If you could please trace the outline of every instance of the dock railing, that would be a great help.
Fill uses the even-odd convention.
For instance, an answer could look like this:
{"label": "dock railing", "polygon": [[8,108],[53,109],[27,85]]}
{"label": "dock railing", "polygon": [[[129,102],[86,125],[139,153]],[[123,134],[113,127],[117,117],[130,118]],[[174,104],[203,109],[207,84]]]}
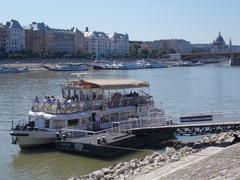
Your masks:
{"label": "dock railing", "polygon": [[[212,117],[212,121],[217,122],[222,122],[235,121],[239,121],[240,119],[240,110],[223,110],[221,111],[211,111],[195,113],[188,113],[177,115],[172,115],[172,122],[176,124],[180,124],[184,123],[180,121],[181,117],[193,117],[194,120],[194,117],[202,116],[206,116],[207,115]],[[186,123],[191,124],[203,122],[201,120],[199,121],[189,121]]]}

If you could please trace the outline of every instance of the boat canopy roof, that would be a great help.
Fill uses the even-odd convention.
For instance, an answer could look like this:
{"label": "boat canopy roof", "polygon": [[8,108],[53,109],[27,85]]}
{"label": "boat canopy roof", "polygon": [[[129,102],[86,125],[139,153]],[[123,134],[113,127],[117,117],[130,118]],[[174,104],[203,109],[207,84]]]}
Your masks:
{"label": "boat canopy roof", "polygon": [[121,89],[136,88],[149,87],[149,83],[146,81],[135,80],[123,79],[88,79],[84,80],[80,80],[70,81],[65,85],[65,88],[69,88],[86,89],[98,88],[101,89]]}

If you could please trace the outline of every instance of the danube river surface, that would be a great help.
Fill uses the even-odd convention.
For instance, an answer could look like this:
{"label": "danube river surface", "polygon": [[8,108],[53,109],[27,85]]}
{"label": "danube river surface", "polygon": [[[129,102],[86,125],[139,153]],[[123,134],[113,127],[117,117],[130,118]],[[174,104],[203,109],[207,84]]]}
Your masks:
{"label": "danube river surface", "polygon": [[[61,85],[68,80],[73,78],[70,72],[31,72],[20,74],[1,74],[0,77],[0,169],[0,179],[66,179],[74,175],[78,176],[115,163],[121,161],[128,160],[132,158],[144,156],[146,152],[138,152],[130,154],[111,160],[104,160],[81,156],[57,152],[53,150],[40,150],[22,151],[15,145],[11,145],[11,138],[8,131],[11,126],[11,120],[18,121],[26,118],[31,105],[31,99],[35,96],[42,96],[49,95],[61,96]],[[160,69],[127,70],[105,71],[90,71],[83,75],[82,78],[123,78],[144,80],[149,81],[151,88],[150,90],[158,106],[163,105],[164,109],[168,112],[176,114],[197,112],[202,111],[231,110],[235,110],[239,108],[240,96],[240,68],[236,67],[231,67],[226,64],[216,64],[212,65],[193,67],[181,67]]]}

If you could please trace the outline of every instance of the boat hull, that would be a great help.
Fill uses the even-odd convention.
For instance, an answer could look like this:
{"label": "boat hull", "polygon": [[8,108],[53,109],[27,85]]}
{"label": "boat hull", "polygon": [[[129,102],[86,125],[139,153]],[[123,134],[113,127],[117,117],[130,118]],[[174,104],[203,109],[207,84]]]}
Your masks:
{"label": "boat hull", "polygon": [[21,149],[33,148],[34,147],[46,145],[53,144],[55,139],[56,138],[42,138],[26,137],[18,137],[18,144]]}
{"label": "boat hull", "polygon": [[53,144],[56,139],[56,137],[55,132],[51,131],[52,132],[42,131],[26,131],[16,130],[12,130],[10,133],[10,134],[14,139],[16,144],[17,143],[21,149],[32,148],[34,147],[46,145]]}

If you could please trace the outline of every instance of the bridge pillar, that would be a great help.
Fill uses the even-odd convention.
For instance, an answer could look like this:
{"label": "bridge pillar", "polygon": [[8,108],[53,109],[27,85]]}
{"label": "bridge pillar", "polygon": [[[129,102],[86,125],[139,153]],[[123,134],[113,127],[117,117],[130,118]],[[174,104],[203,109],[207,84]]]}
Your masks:
{"label": "bridge pillar", "polygon": [[240,58],[233,54],[232,54],[230,58],[230,65],[233,66],[240,66]]}

